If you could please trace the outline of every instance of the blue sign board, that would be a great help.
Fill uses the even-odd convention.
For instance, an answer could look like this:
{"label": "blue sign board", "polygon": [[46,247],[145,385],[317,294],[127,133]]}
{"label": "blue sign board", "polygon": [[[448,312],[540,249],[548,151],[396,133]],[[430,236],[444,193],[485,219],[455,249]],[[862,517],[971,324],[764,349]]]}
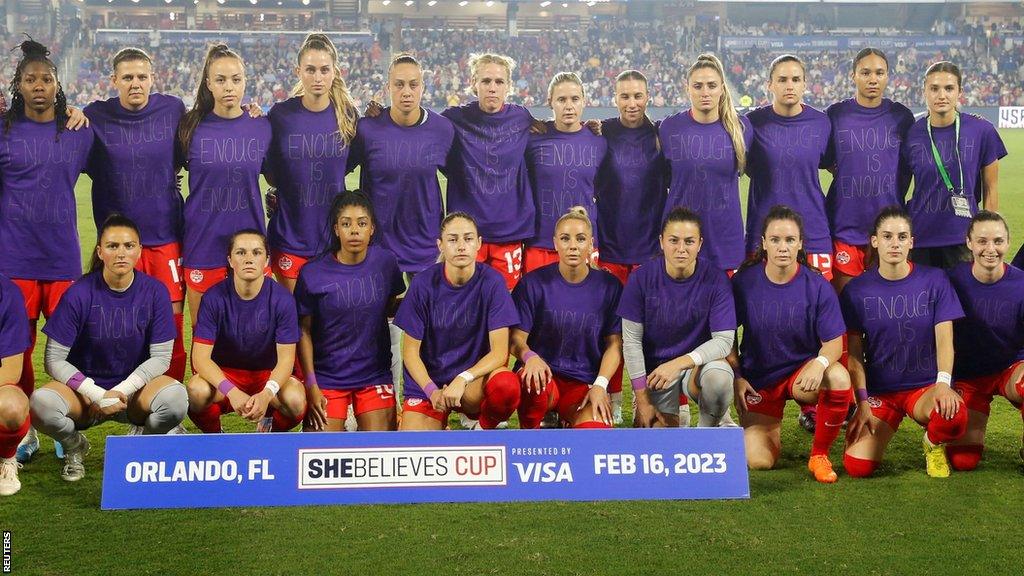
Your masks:
{"label": "blue sign board", "polygon": [[811,51],[834,50],[858,50],[865,47],[875,47],[881,49],[899,49],[912,47],[919,49],[939,49],[951,47],[966,47],[970,45],[970,38],[963,36],[894,36],[872,35],[857,36],[806,35],[802,36],[720,36],[720,49],[743,50],[753,48],[777,50]]}

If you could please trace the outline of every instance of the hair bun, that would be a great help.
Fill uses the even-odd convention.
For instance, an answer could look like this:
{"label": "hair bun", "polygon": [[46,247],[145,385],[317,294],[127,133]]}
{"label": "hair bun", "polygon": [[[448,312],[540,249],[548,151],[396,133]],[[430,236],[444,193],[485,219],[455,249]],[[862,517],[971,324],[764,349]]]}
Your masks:
{"label": "hair bun", "polygon": [[50,53],[49,49],[40,43],[30,38],[22,42],[21,42],[19,46],[24,56],[29,57],[36,56],[45,58],[49,57]]}
{"label": "hair bun", "polygon": [[585,207],[578,205],[569,208],[566,213],[571,215],[582,216],[589,218],[589,215]]}

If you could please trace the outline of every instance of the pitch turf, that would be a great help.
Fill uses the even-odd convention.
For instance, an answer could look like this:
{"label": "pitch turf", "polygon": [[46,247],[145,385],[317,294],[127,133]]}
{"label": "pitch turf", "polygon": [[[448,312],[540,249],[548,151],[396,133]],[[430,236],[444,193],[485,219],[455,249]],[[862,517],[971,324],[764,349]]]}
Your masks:
{"label": "pitch turf", "polygon": [[[796,410],[790,405],[783,428],[783,455],[776,471],[752,472],[750,501],[491,504],[456,504],[106,512],[99,511],[104,436],[124,432],[119,424],[105,424],[87,432],[94,449],[86,459],[87,477],[74,485],[60,481],[51,441],[45,439],[37,458],[21,471],[22,492],[0,500],[0,528],[12,531],[13,573],[54,575],[235,574],[529,574],[738,573],[936,574],[969,571],[982,574],[1019,574],[1020,525],[1024,515],[1024,470],[1017,456],[1021,441],[1021,418],[1005,401],[996,400],[989,425],[986,456],[978,472],[953,474],[948,480],[933,480],[924,475],[919,426],[906,421],[891,445],[876,478],[856,481],[841,474],[838,485],[816,485],[804,468],[811,437],[796,426]],[[1001,163],[1001,207],[1016,234],[1010,242],[1017,247],[1024,231],[1024,163],[1024,131],[1001,132],[1011,155]],[[83,254],[94,245],[95,233],[88,197],[89,183],[84,176],[77,187]],[[226,429],[241,432],[252,427],[231,416]],[[43,381],[41,344],[34,355],[38,380]],[[839,446],[832,451],[835,462],[841,462]]]}

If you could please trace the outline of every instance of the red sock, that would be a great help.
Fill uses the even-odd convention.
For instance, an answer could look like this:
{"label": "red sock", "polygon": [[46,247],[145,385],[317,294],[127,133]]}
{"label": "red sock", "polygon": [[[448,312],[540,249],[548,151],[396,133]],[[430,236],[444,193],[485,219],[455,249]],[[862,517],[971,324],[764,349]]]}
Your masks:
{"label": "red sock", "polygon": [[[1016,383],[1015,388],[1019,396],[1024,400],[1024,380]],[[1022,402],[1021,407],[1021,413],[1023,419],[1024,417],[1024,402]]]}
{"label": "red sock", "polygon": [[620,362],[619,366],[611,379],[610,379],[607,391],[610,394],[621,393],[623,389],[623,376],[624,364]]}
{"label": "red sock", "polygon": [[500,423],[507,420],[515,411],[520,402],[521,390],[521,385],[519,377],[511,371],[502,371],[490,377],[484,386],[484,397],[480,407],[479,422],[482,429],[494,429]]}
{"label": "red sock", "polygon": [[172,353],[169,370],[164,374],[180,382],[184,382],[184,378],[186,366],[186,355],[183,343],[183,313],[174,313],[174,319],[176,331],[176,336],[173,344]]}
{"label": "red sock", "polygon": [[611,426],[602,422],[596,421],[586,421],[573,426],[574,429],[610,429]]}
{"label": "red sock", "polygon": [[24,392],[27,397],[31,398],[35,388],[35,380],[33,362],[33,352],[36,344],[37,336],[36,327],[37,329],[37,321],[30,321],[30,347],[24,352],[22,374],[18,382],[19,388]]}
{"label": "red sock", "polygon": [[950,445],[946,446],[946,454],[953,469],[960,471],[966,471],[975,470],[982,459],[984,446],[980,444],[972,444],[970,445]]}
{"label": "red sock", "polygon": [[844,454],[844,468],[849,476],[857,478],[865,478],[870,476],[874,473],[880,463],[872,460],[854,457],[848,454]]}
{"label": "red sock", "polygon": [[927,427],[927,436],[929,441],[933,444],[944,444],[958,439],[966,432],[968,416],[966,407],[961,403],[958,407],[953,419],[949,420],[942,417],[936,409],[932,411]]}
{"label": "red sock", "polygon": [[540,394],[533,394],[523,391],[521,394],[521,399],[517,410],[521,429],[538,429],[545,415],[552,407],[557,405],[559,397],[558,389],[553,382],[550,382]]}
{"label": "red sock", "polygon": [[681,390],[679,396],[679,403],[680,407],[683,407],[688,406],[689,400],[687,395],[685,391]]}
{"label": "red sock", "polygon": [[272,412],[273,423],[271,431],[276,432],[286,432],[292,430],[302,422],[304,415],[298,418],[287,417],[277,410],[270,409],[268,411]]}
{"label": "red sock", "polygon": [[847,413],[849,405],[853,399],[852,388],[843,391],[823,390],[819,393],[817,405],[817,420],[812,444],[811,455],[828,455],[831,447],[838,436]]}
{"label": "red sock", "polygon": [[189,411],[189,416],[193,423],[204,433],[217,433],[222,432],[221,420],[220,420],[222,412],[220,404],[214,403],[199,413]]}
{"label": "red sock", "polygon": [[4,426],[0,425],[0,458],[10,458],[15,456],[18,444],[27,433],[31,425],[31,418],[26,416],[21,425],[15,429],[11,429]]}

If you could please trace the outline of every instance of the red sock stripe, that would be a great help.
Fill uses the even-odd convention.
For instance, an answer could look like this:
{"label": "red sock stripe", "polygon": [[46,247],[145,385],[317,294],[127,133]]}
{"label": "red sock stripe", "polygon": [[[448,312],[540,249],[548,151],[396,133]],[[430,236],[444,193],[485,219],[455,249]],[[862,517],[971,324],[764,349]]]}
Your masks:
{"label": "red sock stripe", "polygon": [[15,456],[17,450],[17,446],[28,432],[31,424],[31,418],[26,416],[23,422],[15,429],[11,429],[4,426],[0,426],[0,457],[5,458],[10,458]]}

